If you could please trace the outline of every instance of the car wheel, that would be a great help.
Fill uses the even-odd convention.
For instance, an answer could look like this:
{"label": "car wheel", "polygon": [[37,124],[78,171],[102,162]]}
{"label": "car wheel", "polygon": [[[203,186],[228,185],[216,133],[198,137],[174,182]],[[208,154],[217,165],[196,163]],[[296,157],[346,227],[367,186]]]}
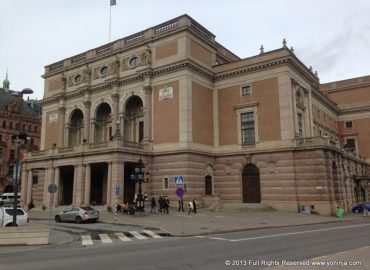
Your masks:
{"label": "car wheel", "polygon": [[[13,227],[13,223],[9,223],[4,227]],[[16,227],[18,227],[17,223],[15,226]]]}
{"label": "car wheel", "polygon": [[357,209],[353,212],[358,213],[359,213],[359,209],[358,211]]}
{"label": "car wheel", "polygon": [[76,216],[76,222],[77,224],[81,224],[82,222],[82,218],[78,216],[77,218]]}
{"label": "car wheel", "polygon": [[59,223],[60,221],[61,223],[61,220],[60,216],[56,216],[55,219],[55,221]]}

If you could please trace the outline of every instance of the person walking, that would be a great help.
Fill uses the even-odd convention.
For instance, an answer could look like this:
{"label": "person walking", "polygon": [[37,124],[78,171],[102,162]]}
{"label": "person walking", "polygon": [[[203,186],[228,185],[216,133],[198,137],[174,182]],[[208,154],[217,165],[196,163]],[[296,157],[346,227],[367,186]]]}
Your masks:
{"label": "person walking", "polygon": [[151,204],[151,213],[157,213],[155,211],[156,205],[156,201],[154,197],[152,197]]}
{"label": "person walking", "polygon": [[164,201],[164,207],[166,214],[169,214],[169,208],[170,202],[167,196],[165,196]]}
{"label": "person walking", "polygon": [[179,213],[181,209],[182,212],[186,212],[184,210],[184,202],[182,197],[180,197],[180,199],[178,201],[178,209]]}
{"label": "person walking", "polygon": [[193,203],[193,211],[195,215],[197,212],[197,202],[196,198],[194,198]]}
{"label": "person walking", "polygon": [[162,213],[163,211],[163,198],[161,195],[158,200],[159,208],[159,213]]}
{"label": "person walking", "polygon": [[365,201],[362,206],[363,210],[363,217],[365,218],[369,218],[369,214],[368,209],[365,203]]}
{"label": "person walking", "polygon": [[193,211],[193,201],[190,200],[188,206],[189,204],[189,209],[188,214],[192,213]]}

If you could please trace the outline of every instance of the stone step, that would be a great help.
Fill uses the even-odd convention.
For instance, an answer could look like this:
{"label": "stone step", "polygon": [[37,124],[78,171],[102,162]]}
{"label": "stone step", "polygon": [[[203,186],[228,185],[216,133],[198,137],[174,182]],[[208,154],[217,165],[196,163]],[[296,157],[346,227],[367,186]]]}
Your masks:
{"label": "stone step", "polygon": [[257,212],[262,211],[260,212],[267,211],[274,211],[275,209],[270,206],[264,204],[260,204],[256,203],[255,204],[251,203],[221,203],[216,207],[215,211],[246,211]]}

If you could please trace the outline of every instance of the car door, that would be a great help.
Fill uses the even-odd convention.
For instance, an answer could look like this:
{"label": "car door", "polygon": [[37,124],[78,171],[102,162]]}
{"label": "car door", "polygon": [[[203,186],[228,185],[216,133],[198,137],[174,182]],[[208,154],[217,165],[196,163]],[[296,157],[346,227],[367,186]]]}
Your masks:
{"label": "car door", "polygon": [[71,214],[72,212],[72,221],[75,221],[77,216],[79,216],[80,210],[81,209],[77,207],[73,207],[72,210]]}
{"label": "car door", "polygon": [[61,215],[61,220],[64,221],[71,221],[71,215],[72,207],[68,207],[70,208],[65,209]]}

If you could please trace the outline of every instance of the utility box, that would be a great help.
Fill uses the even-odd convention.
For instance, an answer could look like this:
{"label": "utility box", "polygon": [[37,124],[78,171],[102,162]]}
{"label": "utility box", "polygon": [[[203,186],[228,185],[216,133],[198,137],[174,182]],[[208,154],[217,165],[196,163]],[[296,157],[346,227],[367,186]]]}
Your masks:
{"label": "utility box", "polygon": [[303,205],[299,204],[298,209],[299,207],[298,211],[299,209],[299,213],[310,214],[311,214],[311,207],[312,209],[311,205]]}

